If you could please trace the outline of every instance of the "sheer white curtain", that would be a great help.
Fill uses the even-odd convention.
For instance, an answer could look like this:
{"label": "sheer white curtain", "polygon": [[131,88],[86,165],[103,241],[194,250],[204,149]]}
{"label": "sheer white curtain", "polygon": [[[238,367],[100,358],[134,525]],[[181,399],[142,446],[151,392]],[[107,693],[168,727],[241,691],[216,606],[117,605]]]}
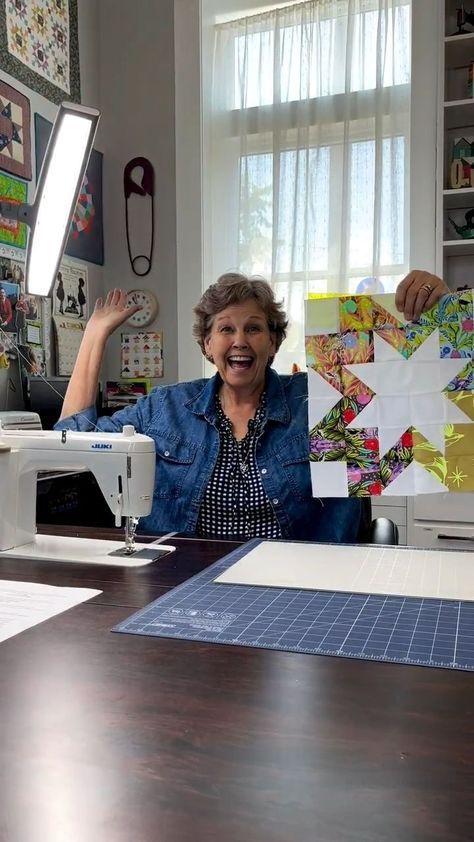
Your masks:
{"label": "sheer white curtain", "polygon": [[265,276],[285,303],[292,328],[277,358],[277,369],[288,372],[295,361],[304,366],[303,302],[307,292],[360,291],[363,287],[391,291],[407,270],[409,186],[410,36],[411,13],[410,0],[311,0],[215,26],[210,106],[204,120],[204,214],[206,283],[230,268]]}

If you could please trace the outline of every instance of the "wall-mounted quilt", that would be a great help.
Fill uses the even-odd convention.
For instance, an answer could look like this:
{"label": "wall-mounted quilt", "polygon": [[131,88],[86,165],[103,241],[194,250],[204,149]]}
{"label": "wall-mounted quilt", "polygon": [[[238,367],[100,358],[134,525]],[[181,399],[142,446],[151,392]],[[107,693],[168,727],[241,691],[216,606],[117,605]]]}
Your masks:
{"label": "wall-mounted quilt", "polygon": [[77,0],[0,0],[0,67],[23,84],[42,95],[47,99],[59,104],[64,100],[80,102],[80,82],[78,32]]}
{"label": "wall-mounted quilt", "polygon": [[0,79],[0,168],[30,181],[32,177],[30,127],[30,104],[28,98]]}
{"label": "wall-mounted quilt", "polygon": [[423,314],[418,323],[408,323],[395,308],[395,295],[312,297],[306,303],[306,358],[308,367],[310,464],[314,497],[335,497],[382,495],[414,495],[420,493],[474,491],[474,374],[473,357],[474,335],[474,291],[466,290],[445,296],[435,307]]}

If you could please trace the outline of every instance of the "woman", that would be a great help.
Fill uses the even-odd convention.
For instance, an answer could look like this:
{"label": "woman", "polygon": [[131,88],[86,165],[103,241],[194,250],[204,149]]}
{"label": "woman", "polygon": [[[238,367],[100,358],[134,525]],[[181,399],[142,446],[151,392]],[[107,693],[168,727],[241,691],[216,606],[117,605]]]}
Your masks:
{"label": "woman", "polygon": [[[97,422],[99,431],[121,431],[124,424],[133,424],[137,431],[153,437],[156,447],[156,477],[152,514],[140,522],[141,531],[158,532],[178,531],[205,536],[249,538],[254,537],[353,542],[357,539],[361,512],[360,499],[322,499],[312,498],[308,453],[307,374],[279,375],[270,366],[286,334],[287,318],[267,282],[231,273],[223,276],[205,292],[195,310],[196,318],[193,331],[202,351],[218,370],[212,378],[160,387],[137,403]],[[59,429],[91,430],[96,420],[94,405],[98,377],[107,337],[139,308],[126,308],[127,293],[114,289],[104,301],[99,300],[88,323],[65,398]],[[413,272],[399,285],[396,301],[407,318],[414,318],[449,290],[441,279],[423,272]]]}
{"label": "woman", "polygon": [[13,311],[11,303],[3,287],[0,287],[0,326],[5,327],[9,326],[12,322],[13,318]]}
{"label": "woman", "polygon": [[64,314],[64,310],[63,307],[65,295],[64,285],[61,272],[57,272],[57,283],[55,293],[59,303],[59,307],[58,310],[59,314]]}
{"label": "woman", "polygon": [[77,298],[80,309],[78,318],[84,318],[84,307],[86,303],[86,300],[84,292],[85,281],[81,276],[78,280],[78,298]]}
{"label": "woman", "polygon": [[18,332],[24,330],[26,323],[26,319],[30,312],[29,304],[26,298],[24,293],[20,292],[15,307],[15,322],[16,328]]}

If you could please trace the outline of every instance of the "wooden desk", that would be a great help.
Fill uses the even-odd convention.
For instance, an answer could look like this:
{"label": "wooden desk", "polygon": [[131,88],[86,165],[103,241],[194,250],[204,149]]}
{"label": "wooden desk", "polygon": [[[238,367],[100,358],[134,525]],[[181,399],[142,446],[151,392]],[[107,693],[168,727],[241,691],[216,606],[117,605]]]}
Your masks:
{"label": "wooden desk", "polygon": [[0,771],[0,841],[7,842],[258,842],[466,842],[474,837],[474,675],[466,673],[114,634],[109,629],[137,608],[236,546],[230,543],[173,539],[180,549],[157,565],[131,569],[39,564],[2,560],[0,577],[101,588],[103,595],[0,644],[0,682],[2,747]]}

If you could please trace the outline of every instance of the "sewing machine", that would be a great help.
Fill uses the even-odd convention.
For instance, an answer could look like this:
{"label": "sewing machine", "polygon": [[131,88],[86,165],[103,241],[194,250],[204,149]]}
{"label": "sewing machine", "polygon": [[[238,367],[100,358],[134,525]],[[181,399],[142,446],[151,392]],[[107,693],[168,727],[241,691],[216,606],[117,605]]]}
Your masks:
{"label": "sewing machine", "polygon": [[[137,566],[149,563],[162,551],[175,549],[160,544],[160,552],[153,552],[149,544],[135,543],[135,532],[139,517],[149,515],[152,505],[155,468],[155,452],[153,439],[136,433],[133,426],[124,426],[122,433],[87,433],[63,431],[4,430],[0,426],[0,555],[21,558],[111,564],[125,566]],[[125,542],[36,534],[36,482],[39,471],[78,471],[92,471],[115,518],[116,526],[120,526],[125,516]]]}

